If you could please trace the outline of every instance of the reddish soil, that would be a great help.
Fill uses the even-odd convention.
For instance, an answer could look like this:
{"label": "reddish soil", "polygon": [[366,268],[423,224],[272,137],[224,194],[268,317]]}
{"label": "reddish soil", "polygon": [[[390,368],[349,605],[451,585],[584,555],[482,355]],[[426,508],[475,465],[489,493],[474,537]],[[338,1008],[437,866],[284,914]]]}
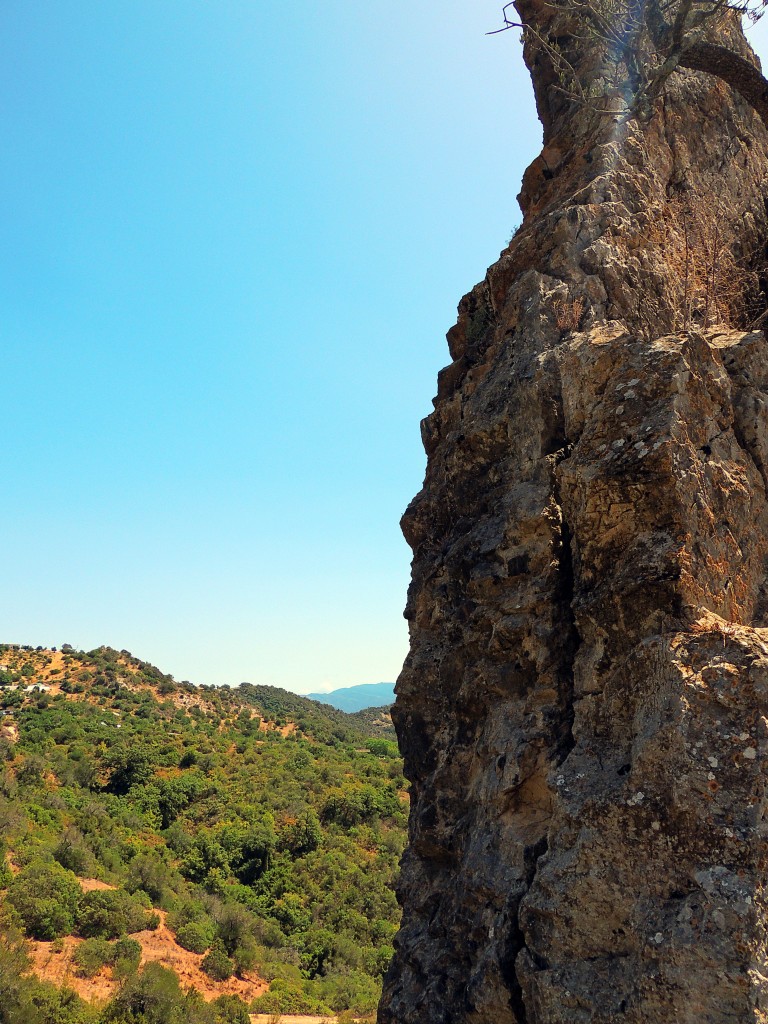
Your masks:
{"label": "reddish soil", "polygon": [[[279,1024],[332,1024],[338,1019],[335,1017],[307,1016],[303,1015],[279,1015]],[[275,1014],[251,1014],[250,1017],[252,1024],[271,1024],[275,1019]]]}
{"label": "reddish soil", "polygon": [[6,717],[0,727],[0,738],[6,738],[10,740],[14,743],[18,742],[19,738],[19,730],[18,725],[7,717]]}
{"label": "reddish soil", "polygon": [[156,911],[161,918],[161,924],[156,930],[139,932],[131,936],[142,944],[142,963],[155,961],[174,970],[179,977],[183,988],[187,989],[194,988],[207,1000],[211,1000],[221,995],[239,995],[246,1003],[267,991],[269,985],[253,972],[248,973],[242,978],[231,978],[224,982],[214,982],[199,968],[204,955],[190,952],[179,946],[167,926],[165,911]]}
{"label": "reddish soil", "polygon": [[83,940],[72,937],[67,937],[57,942],[45,942],[30,940],[28,944],[28,951],[34,972],[39,977],[60,987],[66,986],[88,1001],[95,1002],[107,1001],[117,989],[117,983],[112,979],[111,972],[105,968],[92,978],[80,978],[75,974],[72,959],[74,951]]}
{"label": "reddish soil", "polygon": [[114,890],[116,887],[100,880],[92,878],[79,878],[78,880],[84,893],[97,890]]}
{"label": "reddish soil", "polygon": [[[252,971],[241,978],[234,977],[224,982],[214,982],[199,968],[204,955],[190,952],[179,946],[167,925],[165,911],[156,910],[162,921],[157,929],[134,933],[131,937],[140,943],[142,948],[141,963],[156,962],[175,971],[184,989],[196,989],[208,1002],[222,995],[239,995],[246,1003],[267,991],[269,985]],[[29,941],[28,948],[34,971],[41,978],[52,982],[60,987],[65,985],[90,1002],[100,1002],[112,998],[117,988],[117,982],[113,979],[109,968],[105,968],[92,978],[77,977],[72,959],[75,949],[84,940],[69,936],[57,942]],[[83,891],[115,888],[96,879],[80,879]]]}
{"label": "reddish soil", "polygon": [[[338,1018],[335,1016],[330,1017],[309,1015],[289,1015],[279,1015],[279,1024],[335,1024]],[[250,1014],[251,1024],[272,1024],[276,1019],[275,1014]]]}

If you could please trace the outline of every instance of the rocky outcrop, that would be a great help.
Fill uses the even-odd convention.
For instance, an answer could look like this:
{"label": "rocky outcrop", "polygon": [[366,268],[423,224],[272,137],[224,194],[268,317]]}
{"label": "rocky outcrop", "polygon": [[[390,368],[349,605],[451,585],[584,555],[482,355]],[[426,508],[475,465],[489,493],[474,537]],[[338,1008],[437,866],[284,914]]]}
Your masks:
{"label": "rocky outcrop", "polygon": [[[379,1014],[380,1024],[557,1024],[768,1021],[768,970],[765,928],[765,757],[768,704],[768,343],[761,331],[707,326],[718,314],[745,323],[759,314],[758,266],[766,236],[768,149],[763,125],[725,86],[691,71],[673,80],[649,122],[621,124],[549,93],[540,54],[528,52],[546,135],[544,151],[524,177],[524,226],[481,283],[461,303],[458,323],[448,335],[452,364],[440,374],[434,412],[422,424],[428,463],[425,483],[402,521],[415,556],[407,609],[413,643],[399,683],[394,716],[412,787],[410,839],[401,877],[403,921]],[[740,286],[692,297],[693,258],[680,241],[708,237],[713,224],[727,245],[729,274]]]}

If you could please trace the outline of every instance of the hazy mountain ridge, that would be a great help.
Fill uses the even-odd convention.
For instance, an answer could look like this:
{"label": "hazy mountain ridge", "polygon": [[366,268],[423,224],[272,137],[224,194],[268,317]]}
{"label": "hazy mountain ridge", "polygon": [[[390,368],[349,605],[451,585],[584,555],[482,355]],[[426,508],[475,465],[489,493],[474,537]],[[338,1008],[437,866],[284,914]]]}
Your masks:
{"label": "hazy mountain ridge", "polygon": [[394,683],[381,682],[373,684],[361,684],[349,687],[343,687],[324,693],[310,693],[305,696],[309,698],[332,706],[348,713],[364,710],[368,708],[390,706],[395,702]]}

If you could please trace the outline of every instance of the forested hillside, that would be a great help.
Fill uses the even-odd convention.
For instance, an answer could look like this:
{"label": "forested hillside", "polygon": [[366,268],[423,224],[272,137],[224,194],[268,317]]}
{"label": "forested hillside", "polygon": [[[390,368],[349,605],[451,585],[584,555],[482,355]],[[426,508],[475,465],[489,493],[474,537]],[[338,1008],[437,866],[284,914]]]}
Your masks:
{"label": "forested hillside", "polygon": [[37,650],[0,645],[0,915],[0,1023],[5,1024],[164,1024],[247,1020],[247,1011],[373,1013],[399,918],[393,888],[403,843],[408,800],[400,761],[385,711],[352,716],[272,687],[212,688],[180,683],[124,651]]}

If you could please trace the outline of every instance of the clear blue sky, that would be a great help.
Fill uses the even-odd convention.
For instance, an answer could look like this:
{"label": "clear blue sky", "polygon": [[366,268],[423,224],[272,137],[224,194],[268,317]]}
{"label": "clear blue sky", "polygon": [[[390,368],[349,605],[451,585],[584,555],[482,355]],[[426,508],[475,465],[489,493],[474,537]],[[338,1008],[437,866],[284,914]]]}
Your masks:
{"label": "clear blue sky", "polygon": [[393,0],[377,5],[341,0],[295,4],[279,0],[7,0],[1,11],[0,292],[3,388],[0,639],[27,644],[124,647],[182,679],[210,683],[267,682],[302,691],[394,679],[408,645],[403,606],[411,559],[397,520],[424,476],[418,421],[428,412],[458,300],[496,258],[520,217],[515,199],[524,167],[538,152],[540,133],[515,33],[486,37],[500,23],[500,0]]}
{"label": "clear blue sky", "polygon": [[495,259],[519,216],[515,200],[522,169],[537,150],[539,131],[514,37],[485,37],[499,22],[498,2],[287,3],[283,0],[9,0],[0,11],[2,128],[0,285],[3,389],[2,640],[34,644],[125,647],[181,678],[210,683],[261,682],[304,690],[394,679],[407,647],[404,606],[410,555],[397,521],[424,474],[418,421],[428,410],[457,301]]}

